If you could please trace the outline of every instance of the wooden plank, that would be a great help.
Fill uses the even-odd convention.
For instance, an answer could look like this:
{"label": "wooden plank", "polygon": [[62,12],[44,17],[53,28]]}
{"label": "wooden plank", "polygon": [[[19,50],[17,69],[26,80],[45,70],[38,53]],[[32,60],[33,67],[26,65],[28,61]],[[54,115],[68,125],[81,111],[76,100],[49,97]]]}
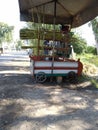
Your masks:
{"label": "wooden plank", "polygon": [[20,38],[23,39],[37,39],[38,37],[38,33],[36,31],[36,34],[34,30],[26,29],[21,29],[20,32]]}
{"label": "wooden plank", "polygon": [[[40,30],[39,32],[36,30],[25,29],[21,29],[20,32],[20,38],[23,39],[38,39],[39,34],[40,36],[40,40],[53,40],[53,31],[54,30],[50,31],[44,30]],[[68,35],[64,35],[64,37],[60,31],[56,31],[55,34],[55,39],[54,40],[57,41],[62,41],[63,39],[67,39]],[[68,34],[71,35],[71,33]]]}
{"label": "wooden plank", "polygon": [[[38,48],[41,50],[45,49],[48,50],[52,50],[54,48],[52,47],[40,46]],[[64,48],[60,48],[54,47],[55,50],[66,51],[70,50],[70,48],[68,47]],[[37,48],[37,46],[21,46],[22,50],[23,49],[36,48]]]}
{"label": "wooden plank", "polygon": [[25,49],[36,48],[36,46],[21,46],[22,49]]}

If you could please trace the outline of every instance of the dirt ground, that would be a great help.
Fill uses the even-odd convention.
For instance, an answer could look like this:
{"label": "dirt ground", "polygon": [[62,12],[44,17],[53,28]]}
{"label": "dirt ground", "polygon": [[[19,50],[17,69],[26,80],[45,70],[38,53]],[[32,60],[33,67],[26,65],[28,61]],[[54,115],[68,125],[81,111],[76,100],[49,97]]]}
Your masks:
{"label": "dirt ground", "polygon": [[28,57],[7,57],[1,56],[0,63],[0,130],[98,130],[98,90],[92,89],[84,89],[87,88],[92,88],[90,83],[88,82],[75,84],[71,84],[67,82],[64,83],[60,85],[55,82],[47,82],[43,84],[36,83],[32,78],[29,71],[29,61]]}

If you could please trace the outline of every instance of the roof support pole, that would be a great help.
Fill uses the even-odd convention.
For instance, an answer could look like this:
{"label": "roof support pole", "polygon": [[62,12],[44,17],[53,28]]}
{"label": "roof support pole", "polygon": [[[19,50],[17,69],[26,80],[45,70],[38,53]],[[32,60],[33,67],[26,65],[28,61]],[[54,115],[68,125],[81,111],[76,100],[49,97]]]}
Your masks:
{"label": "roof support pole", "polygon": [[56,8],[57,0],[54,0],[54,12],[53,25],[53,48],[52,52],[53,50],[52,54],[53,52],[52,57],[52,67],[51,74],[53,74],[54,64],[54,49],[55,45],[54,47],[55,43],[55,29],[56,17]]}

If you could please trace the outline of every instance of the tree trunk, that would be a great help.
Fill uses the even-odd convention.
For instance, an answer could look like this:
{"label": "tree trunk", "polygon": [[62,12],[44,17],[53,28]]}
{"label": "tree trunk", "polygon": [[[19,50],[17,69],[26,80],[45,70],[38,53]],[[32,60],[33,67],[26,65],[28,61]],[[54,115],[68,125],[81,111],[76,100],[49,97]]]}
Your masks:
{"label": "tree trunk", "polygon": [[98,54],[98,41],[96,44],[97,56]]}

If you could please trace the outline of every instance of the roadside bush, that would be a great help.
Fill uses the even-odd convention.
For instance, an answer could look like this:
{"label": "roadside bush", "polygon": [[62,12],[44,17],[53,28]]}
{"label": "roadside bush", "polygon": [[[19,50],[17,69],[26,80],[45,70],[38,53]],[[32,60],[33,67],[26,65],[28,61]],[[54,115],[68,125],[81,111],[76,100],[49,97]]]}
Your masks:
{"label": "roadside bush", "polygon": [[96,55],[97,55],[97,51],[95,47],[91,46],[87,46],[86,53],[90,53]]}
{"label": "roadside bush", "polygon": [[80,36],[74,35],[71,37],[71,41],[70,41],[74,49],[74,51],[75,53],[80,54],[85,53],[87,46],[86,41],[82,38]]}

